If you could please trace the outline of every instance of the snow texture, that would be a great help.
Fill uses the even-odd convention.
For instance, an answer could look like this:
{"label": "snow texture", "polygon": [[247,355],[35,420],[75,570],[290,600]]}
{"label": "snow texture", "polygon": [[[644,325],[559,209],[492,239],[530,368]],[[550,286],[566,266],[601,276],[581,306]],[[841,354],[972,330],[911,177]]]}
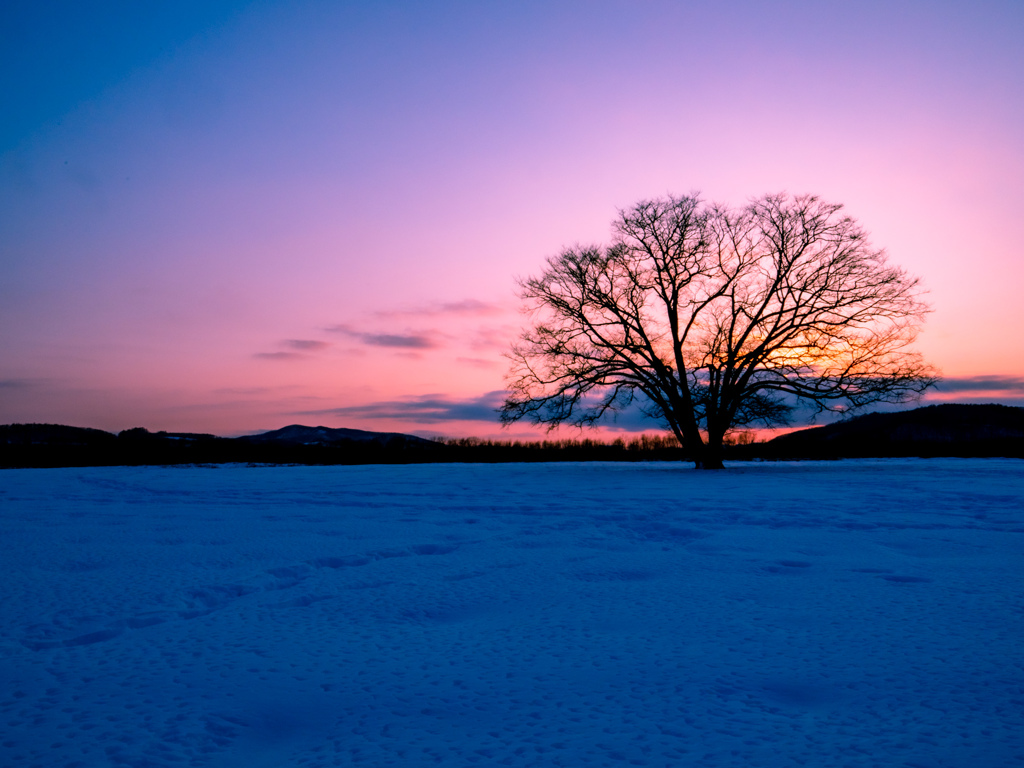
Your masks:
{"label": "snow texture", "polygon": [[0,471],[0,561],[4,570],[0,631],[0,764],[7,766],[742,766],[997,767],[1024,763],[1024,461],[939,459],[738,465],[723,473],[703,473],[675,464],[543,464],[314,467],[148,467]]}

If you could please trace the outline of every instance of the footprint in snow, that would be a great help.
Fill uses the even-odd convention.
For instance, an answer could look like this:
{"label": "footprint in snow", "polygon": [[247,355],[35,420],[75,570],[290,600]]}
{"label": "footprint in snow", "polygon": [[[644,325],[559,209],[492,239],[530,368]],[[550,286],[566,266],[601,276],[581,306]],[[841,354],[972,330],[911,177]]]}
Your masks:
{"label": "footprint in snow", "polygon": [[775,562],[777,563],[762,566],[762,570],[772,573],[779,574],[788,574],[797,573],[804,569],[811,567],[812,564],[809,562],[796,560],[780,560]]}
{"label": "footprint in snow", "polygon": [[[377,560],[399,557],[444,555],[456,550],[457,546],[430,543],[363,554],[320,558],[306,563],[269,569],[250,581],[255,583],[212,585],[189,588],[182,595],[183,608],[177,610],[157,609],[140,611],[126,618],[90,615],[57,614],[51,621],[33,625],[27,628],[21,644],[34,651],[88,645],[115,639],[129,629],[139,630],[176,620],[189,620],[208,615],[252,594],[286,589],[296,586],[311,576],[317,568],[337,569],[367,565]],[[305,595],[268,606],[276,608],[306,607],[334,596],[330,595]],[[377,586],[391,582],[375,582],[365,586]]]}

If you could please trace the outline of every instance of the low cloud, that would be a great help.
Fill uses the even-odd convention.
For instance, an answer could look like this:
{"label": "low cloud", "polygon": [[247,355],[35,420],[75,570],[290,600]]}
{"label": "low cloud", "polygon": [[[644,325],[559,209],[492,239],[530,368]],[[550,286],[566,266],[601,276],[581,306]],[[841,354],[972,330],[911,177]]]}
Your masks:
{"label": "low cloud", "polygon": [[496,390],[475,398],[456,400],[439,395],[428,395],[405,400],[387,401],[303,413],[302,415],[327,415],[365,419],[398,419],[423,424],[434,424],[452,421],[482,421],[494,424],[498,419],[497,410],[504,400],[505,391]]}
{"label": "low cloud", "polygon": [[[497,426],[499,419],[498,411],[507,395],[505,390],[494,390],[475,398],[453,399],[439,394],[323,410],[305,411],[299,415],[329,416],[368,420],[398,420],[421,425],[434,425],[449,422],[475,421]],[[614,432],[633,433],[665,430],[665,426],[643,412],[638,402],[634,402],[615,414],[609,414],[597,424],[602,428]]]}
{"label": "low cloud", "polygon": [[325,329],[331,332],[340,333],[357,340],[365,345],[370,346],[410,350],[439,348],[441,345],[433,332],[406,333],[402,334],[382,333],[370,333],[358,331],[348,326],[340,325]]}
{"label": "low cloud", "polygon": [[996,375],[988,375],[984,376],[942,378],[935,387],[936,391],[941,393],[964,392],[1006,392],[1024,395],[1024,378],[1020,377]]}
{"label": "low cloud", "polygon": [[0,389],[28,389],[36,386],[39,382],[35,380],[29,379],[11,378],[13,379],[0,379]]}

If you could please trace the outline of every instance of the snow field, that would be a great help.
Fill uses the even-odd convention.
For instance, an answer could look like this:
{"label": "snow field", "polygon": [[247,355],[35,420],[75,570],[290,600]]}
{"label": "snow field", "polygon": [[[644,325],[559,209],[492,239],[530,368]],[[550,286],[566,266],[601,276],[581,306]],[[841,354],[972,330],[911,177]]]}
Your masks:
{"label": "snow field", "polygon": [[723,473],[701,473],[676,464],[435,465],[340,467],[155,467],[0,471],[0,561],[5,573],[0,628],[0,764],[15,766],[737,766],[1006,766],[1024,763],[1024,461],[955,459],[737,465]]}

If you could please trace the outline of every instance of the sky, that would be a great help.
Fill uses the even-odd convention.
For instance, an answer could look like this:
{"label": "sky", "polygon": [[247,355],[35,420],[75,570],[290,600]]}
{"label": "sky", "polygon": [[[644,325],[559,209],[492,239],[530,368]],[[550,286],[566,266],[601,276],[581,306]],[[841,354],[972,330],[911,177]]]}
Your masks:
{"label": "sky", "polygon": [[[525,425],[503,433],[495,421],[508,363],[502,356],[526,322],[516,297],[516,279],[540,273],[546,258],[573,244],[607,243],[616,213],[641,199],[692,192],[736,206],[767,192],[813,193],[844,205],[895,263],[921,278],[933,308],[916,347],[945,377],[925,401],[1024,403],[1024,216],[1024,6],[1018,2],[518,2],[14,2],[0,9],[0,316],[0,422],[62,423],[117,431],[132,427],[236,435],[297,423],[450,436],[539,436]],[[639,430],[652,427],[627,416],[608,429]]]}

